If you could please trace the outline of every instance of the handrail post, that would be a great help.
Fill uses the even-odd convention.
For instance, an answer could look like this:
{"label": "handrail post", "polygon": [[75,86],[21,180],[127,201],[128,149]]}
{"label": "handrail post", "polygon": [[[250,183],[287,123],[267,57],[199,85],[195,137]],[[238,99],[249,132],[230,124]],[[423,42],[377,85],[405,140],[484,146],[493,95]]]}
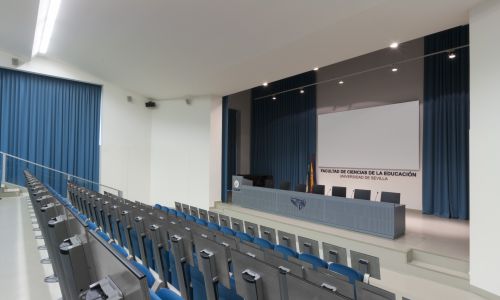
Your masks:
{"label": "handrail post", "polygon": [[3,153],[2,151],[2,167],[1,182],[2,184],[6,182],[6,162],[7,158],[6,153]]}

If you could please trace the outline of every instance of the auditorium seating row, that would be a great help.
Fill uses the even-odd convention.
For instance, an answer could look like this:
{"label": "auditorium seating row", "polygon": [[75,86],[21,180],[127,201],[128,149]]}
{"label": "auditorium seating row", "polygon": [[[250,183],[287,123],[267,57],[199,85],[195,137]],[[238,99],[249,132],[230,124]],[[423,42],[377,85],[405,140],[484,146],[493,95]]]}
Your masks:
{"label": "auditorium seating row", "polygon": [[[212,228],[220,230],[228,236],[234,236],[242,240],[258,244],[261,248],[274,250],[277,254],[289,259],[299,259],[301,264],[305,267],[316,268],[327,268],[333,271],[346,275],[352,281],[358,280],[363,281],[368,281],[370,277],[381,279],[380,274],[380,265],[377,257],[352,250],[350,252],[350,258],[351,267],[348,267],[347,250],[342,247],[328,243],[322,242],[322,250],[320,254],[319,242],[313,239],[278,230],[214,212],[209,211],[185,204],[179,202],[175,202],[175,214],[187,220],[201,224],[207,224],[207,228]],[[156,206],[165,211],[171,212],[172,210],[158,204]]]}
{"label": "auditorium seating row", "polygon": [[[323,260],[319,256],[318,242],[311,239],[280,231],[277,236],[275,229],[219,214],[175,201],[175,210],[156,203],[155,207],[177,217],[206,227],[211,230],[222,232],[225,236],[224,240],[227,245],[233,245],[239,242],[240,246],[239,250],[255,258],[275,266],[297,266],[288,269],[294,270],[301,269],[295,275],[302,276],[307,279],[316,278],[310,274],[313,270],[330,275],[340,280],[334,283],[337,293],[352,299],[356,294],[354,288],[360,291],[357,299],[392,299],[396,296],[392,293],[366,285],[371,275],[380,279],[380,272],[378,258],[351,250],[351,263],[355,268],[347,267],[346,249],[323,242]],[[347,287],[341,283],[347,282],[353,286]],[[327,283],[326,282],[314,282],[319,285]],[[300,245],[296,248],[296,240]],[[278,239],[279,243],[275,244]]]}
{"label": "auditorium seating row", "polygon": [[[68,197],[74,210],[78,212],[79,218],[85,220],[89,230],[95,232],[99,238],[108,242],[116,253],[129,261],[146,276],[152,297],[160,296],[163,300],[176,295],[172,290],[178,290],[184,299],[301,299],[315,294],[317,299],[374,299],[370,295],[394,295],[367,284],[363,274],[340,264],[322,264],[320,257],[307,253],[299,253],[288,247],[274,244],[265,239],[212,222],[205,220],[182,211],[157,205],[153,207],[139,202],[134,202],[109,194],[100,194],[74,184],[68,183]],[[351,276],[345,276],[346,272],[350,272]]]}
{"label": "auditorium seating row", "polygon": [[53,278],[58,280],[62,295],[64,300],[83,299],[93,300],[102,299],[134,299],[141,300],[151,299],[178,300],[182,299],[176,291],[166,288],[164,282],[158,278],[139,260],[132,259],[130,253],[113,240],[69,200],[61,196],[48,186],[44,185],[28,172],[24,172],[31,205],[44,241],[54,272]]}

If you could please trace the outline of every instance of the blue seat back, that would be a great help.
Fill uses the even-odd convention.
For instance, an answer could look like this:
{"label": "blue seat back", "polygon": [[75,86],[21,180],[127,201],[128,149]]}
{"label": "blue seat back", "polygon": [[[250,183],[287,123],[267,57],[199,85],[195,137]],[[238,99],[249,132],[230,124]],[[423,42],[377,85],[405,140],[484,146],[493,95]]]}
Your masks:
{"label": "blue seat back", "polygon": [[149,270],[148,268],[147,268],[143,265],[133,260],[131,260],[131,263],[141,272],[146,276],[148,287],[150,288],[154,285],[155,279],[153,275]]}
{"label": "blue seat back", "polygon": [[354,269],[344,265],[335,263],[331,263],[328,268],[330,270],[339,273],[348,277],[349,278],[349,282],[353,284],[357,281],[362,281],[363,279],[363,274]]}
{"label": "blue seat back", "polygon": [[183,298],[174,292],[166,288],[162,288],[157,291],[157,295],[159,296],[161,300],[182,300]]}
{"label": "blue seat back", "polygon": [[136,231],[133,227],[130,231],[130,237],[132,246],[133,254],[141,259],[142,259],[140,251],[138,236]]}
{"label": "blue seat back", "polygon": [[285,258],[288,258],[288,256],[292,256],[293,257],[298,258],[299,254],[294,250],[288,247],[281,245],[275,245],[274,250],[284,255]]}
{"label": "blue seat back", "polygon": [[234,236],[236,232],[230,228],[228,227],[222,226],[220,229],[221,232],[227,235],[231,235]]}
{"label": "blue seat back", "polygon": [[122,223],[119,223],[118,226],[121,239],[122,243],[124,247],[128,248],[128,246],[127,239],[125,234],[125,230]]}
{"label": "blue seat back", "polygon": [[[113,239],[117,239],[118,234],[115,229],[116,226],[111,225],[111,236]],[[110,225],[112,221],[110,217]]]}
{"label": "blue seat back", "polygon": [[253,240],[252,236],[249,235],[243,232],[237,231],[235,235],[238,238],[243,241],[247,241],[252,242]]}
{"label": "blue seat back", "polygon": [[162,270],[164,277],[164,281],[172,283],[171,275],[170,270],[170,265],[169,252],[165,250],[165,248],[161,249],[161,257],[163,270]]}
{"label": "blue seat back", "polygon": [[186,214],[184,212],[180,211],[176,211],[176,216],[182,218],[186,219]]}
{"label": "blue seat back", "polygon": [[314,255],[309,254],[305,253],[300,253],[298,257],[299,259],[312,264],[314,268],[318,268],[319,267],[324,268],[328,268],[328,263],[320,258]]}
{"label": "blue seat back", "polygon": [[264,239],[258,237],[254,237],[252,242],[258,245],[262,248],[269,249],[274,249],[274,244]]}
{"label": "blue seat back", "polygon": [[106,220],[105,219],[106,217],[104,211],[101,211],[100,214],[101,214],[101,218],[103,221],[103,223],[101,227],[102,227],[103,231],[108,232],[110,231],[108,227],[108,224]]}
{"label": "blue seat back", "polygon": [[208,222],[208,226],[207,224],[208,229],[216,230],[218,231],[220,230],[220,226],[217,224],[212,222]]}
{"label": "blue seat back", "polygon": [[207,226],[208,224],[208,222],[202,219],[198,218],[196,218],[196,223],[203,226]]}
{"label": "blue seat back", "polygon": [[98,231],[97,234],[107,242],[111,241],[110,240],[110,237],[105,233],[102,231]]}
{"label": "blue seat back", "polygon": [[169,265],[170,281],[169,281],[175,288],[179,290],[179,282],[175,265],[175,260],[171,250],[168,252],[164,252],[168,255]]}
{"label": "blue seat back", "polygon": [[190,215],[186,215],[185,217],[187,221],[190,221],[195,222],[196,220],[196,218],[194,216]]}
{"label": "blue seat back", "polygon": [[128,253],[127,252],[124,248],[119,245],[115,243],[112,243],[112,247],[116,249],[115,250],[124,257],[126,258],[128,257]]}
{"label": "blue seat back", "polygon": [[148,265],[150,268],[155,270],[158,271],[156,268],[156,265],[154,260],[153,243],[151,239],[147,237],[144,237],[144,239],[145,253],[147,260]]}
{"label": "blue seat back", "polygon": [[149,299],[152,300],[162,300],[158,295],[154,293],[154,291],[150,289],[149,292],[149,297],[150,295]]}
{"label": "blue seat back", "polygon": [[195,267],[190,267],[190,274],[192,293],[192,299],[195,300],[202,300],[207,299],[203,274],[202,273],[195,264]]}
{"label": "blue seat back", "polygon": [[87,224],[89,229],[92,230],[96,230],[98,227],[95,223],[89,220],[88,219]]}

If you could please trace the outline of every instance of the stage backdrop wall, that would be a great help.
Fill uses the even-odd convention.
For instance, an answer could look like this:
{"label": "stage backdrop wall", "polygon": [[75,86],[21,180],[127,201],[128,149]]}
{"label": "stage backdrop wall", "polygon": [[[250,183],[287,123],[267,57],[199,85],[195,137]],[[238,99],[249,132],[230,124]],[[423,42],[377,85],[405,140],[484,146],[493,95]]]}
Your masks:
{"label": "stage backdrop wall", "polygon": [[[371,72],[350,78],[345,78],[342,86],[335,81],[318,85],[316,89],[316,111],[318,115],[328,113],[346,111],[352,109],[366,108],[410,101],[419,100],[420,105],[419,140],[419,168],[409,176],[389,176],[386,181],[378,180],[340,177],[340,168],[337,173],[321,172],[319,166],[316,171],[317,183],[326,185],[327,192],[332,185],[342,185],[351,190],[355,188],[364,188],[374,190],[374,198],[377,191],[393,191],[402,193],[402,203],[409,208],[422,210],[422,190],[421,157],[423,108],[422,104],[423,94],[423,61],[415,61],[399,66],[399,71],[394,73],[389,69]],[[321,68],[316,72],[317,82],[382,65],[388,64],[408,58],[423,55],[424,49],[423,39],[418,39],[400,44],[399,50],[383,49],[358,57]],[[238,147],[238,156],[239,172],[245,173],[246,167],[250,162],[250,141],[248,137],[253,129],[249,121],[252,113],[250,106],[252,96],[249,90],[229,96],[229,107],[240,110],[241,123],[239,124],[240,140]],[[383,170],[366,170],[371,171],[385,171]]]}
{"label": "stage backdrop wall", "polygon": [[[389,69],[380,70],[344,79],[344,84],[340,85],[336,82],[318,85],[317,90],[317,114],[331,113],[398,103],[409,101],[419,100],[420,105],[419,136],[419,168],[410,172],[398,173],[390,173],[394,170],[374,169],[362,169],[337,168],[317,168],[317,183],[326,185],[327,193],[332,185],[344,186],[348,187],[348,197],[352,196],[352,189],[357,188],[368,189],[372,190],[372,200],[376,197],[378,191],[392,191],[401,193],[401,202],[408,208],[422,210],[422,140],[423,108],[422,104],[423,94],[423,61],[416,61],[399,66],[399,71],[394,73]],[[319,69],[317,80],[319,81],[348,74],[412,57],[423,55],[423,39],[418,39],[401,44],[398,50],[384,49],[326,67]],[[376,126],[376,124],[366,124],[366,126]],[[379,193],[377,200],[381,199]]]}

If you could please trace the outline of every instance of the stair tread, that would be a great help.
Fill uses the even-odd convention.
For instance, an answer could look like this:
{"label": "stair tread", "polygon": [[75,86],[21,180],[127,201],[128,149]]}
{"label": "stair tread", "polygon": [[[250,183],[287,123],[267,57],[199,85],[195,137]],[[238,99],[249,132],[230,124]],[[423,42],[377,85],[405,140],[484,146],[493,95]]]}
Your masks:
{"label": "stair tread", "polygon": [[417,261],[415,259],[408,264],[412,265],[430,270],[446,274],[452,276],[464,279],[469,280],[469,274],[455,269],[452,269],[437,265],[421,261]]}

